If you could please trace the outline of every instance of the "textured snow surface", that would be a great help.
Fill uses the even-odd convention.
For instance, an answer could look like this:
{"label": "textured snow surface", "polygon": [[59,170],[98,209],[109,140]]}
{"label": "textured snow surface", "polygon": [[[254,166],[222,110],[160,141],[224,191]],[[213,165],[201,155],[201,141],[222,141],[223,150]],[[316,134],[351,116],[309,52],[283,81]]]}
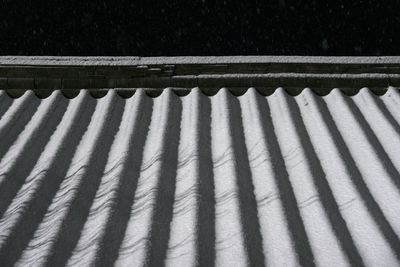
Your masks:
{"label": "textured snow surface", "polygon": [[213,64],[236,63],[308,63],[331,64],[337,63],[346,64],[400,64],[400,56],[387,56],[380,57],[376,56],[362,57],[349,57],[299,56],[214,56],[210,57],[204,56],[164,57],[141,57],[137,56],[123,57],[66,57],[44,56],[0,56],[0,65],[77,65],[81,66],[100,65],[104,66],[111,65],[129,65],[162,64]]}
{"label": "textured snow surface", "polygon": [[400,259],[400,93],[392,87],[381,97],[364,88],[355,96],[346,96],[336,88],[323,98],[306,89],[293,98],[280,88],[268,97],[262,96],[253,87],[241,96],[234,96],[225,88],[213,96],[206,96],[197,87],[185,96],[178,96],[170,89],[165,89],[160,96],[152,98],[140,89],[131,97],[124,99],[111,89],[106,96],[96,99],[83,89],[76,98],[68,99],[59,91],[42,100],[29,91],[19,98],[14,99],[0,91],[0,266],[90,266],[95,265],[148,266],[264,266],[399,266]]}

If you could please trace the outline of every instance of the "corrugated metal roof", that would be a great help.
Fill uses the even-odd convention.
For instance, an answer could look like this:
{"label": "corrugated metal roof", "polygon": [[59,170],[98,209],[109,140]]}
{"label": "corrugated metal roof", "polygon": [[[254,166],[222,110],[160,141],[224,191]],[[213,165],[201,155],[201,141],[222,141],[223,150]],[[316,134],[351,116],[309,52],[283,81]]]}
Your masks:
{"label": "corrugated metal roof", "polygon": [[204,265],[237,266],[252,265],[293,266],[297,265],[342,266],[350,265],[391,266],[400,264],[400,93],[392,87],[381,97],[364,88],[354,96],[347,96],[337,89],[322,97],[305,88],[298,96],[290,96],[281,87],[269,96],[262,96],[253,87],[241,96],[234,96],[225,88],[213,96],[207,96],[196,87],[185,96],[178,96],[170,89],[165,89],[159,97],[151,98],[141,89],[129,98],[122,98],[112,89],[102,98],[93,98],[87,90],[81,90],[77,97],[69,99],[56,90],[48,98],[40,99],[30,90],[16,100],[0,91],[0,261],[2,266],[14,265],[59,266],[66,264],[75,266],[106,265],[138,266],[144,264],[159,266],[165,263],[170,266]]}

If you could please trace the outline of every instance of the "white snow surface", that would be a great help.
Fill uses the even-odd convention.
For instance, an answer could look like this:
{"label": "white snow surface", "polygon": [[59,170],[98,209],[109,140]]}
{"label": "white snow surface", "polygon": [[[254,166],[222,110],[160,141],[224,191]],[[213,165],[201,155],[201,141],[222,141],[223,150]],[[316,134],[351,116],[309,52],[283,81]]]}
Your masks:
{"label": "white snow surface", "polygon": [[[19,98],[14,99],[0,91],[0,266],[86,266],[101,265],[132,266],[213,266],[400,266],[400,93],[392,87],[382,96],[375,95],[366,87],[354,96],[346,96],[337,89],[322,97],[305,88],[298,96],[289,96],[282,87],[269,96],[261,96],[253,87],[241,96],[235,96],[224,87],[215,96],[207,96],[197,87],[185,96],[178,96],[170,89],[165,89],[160,96],[152,98],[140,89],[130,98],[122,98],[112,89],[103,98],[94,98],[84,89],[74,99],[66,99],[59,90],[42,100],[29,91]],[[3,57],[0,61],[17,59]]]}
{"label": "white snow surface", "polygon": [[45,56],[0,56],[0,65],[62,65],[66,66],[70,65],[91,66],[135,65],[179,64],[216,64],[239,63],[307,63],[333,64],[337,63],[346,64],[400,64],[400,56],[386,56],[358,57],[348,57],[306,56],[263,56],[255,55],[253,56],[214,56],[210,57],[204,56],[159,57],[142,57],[138,56],[120,57],[67,57]]}

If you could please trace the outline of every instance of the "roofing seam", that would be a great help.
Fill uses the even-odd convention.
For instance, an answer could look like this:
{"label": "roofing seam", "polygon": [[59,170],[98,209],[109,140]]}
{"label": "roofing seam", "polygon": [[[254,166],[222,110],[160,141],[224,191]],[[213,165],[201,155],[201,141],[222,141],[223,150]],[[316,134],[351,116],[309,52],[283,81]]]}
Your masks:
{"label": "roofing seam", "polygon": [[116,90],[108,90],[104,97],[94,99],[87,90],[80,90],[78,96],[69,100],[58,90],[41,100],[31,90],[15,100],[0,90],[0,263],[4,266],[84,266],[97,265],[142,266],[182,265],[257,266],[267,265],[278,266],[333,266],[394,266],[400,264],[400,95],[398,89],[390,88],[379,97],[366,88],[351,97],[334,88],[327,96],[319,96],[308,89],[293,97],[280,88],[268,96],[260,95],[254,87],[240,96],[234,96],[225,87],[212,96],[205,95],[199,88],[193,88],[185,96],[178,96],[170,89],[164,89],[159,97],[151,98],[141,89],[129,98],[118,97]]}

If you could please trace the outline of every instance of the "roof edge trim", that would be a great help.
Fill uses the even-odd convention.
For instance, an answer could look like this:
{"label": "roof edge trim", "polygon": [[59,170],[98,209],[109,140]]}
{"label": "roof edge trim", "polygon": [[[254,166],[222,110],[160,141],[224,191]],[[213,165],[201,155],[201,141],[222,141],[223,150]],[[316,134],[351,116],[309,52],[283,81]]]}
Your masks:
{"label": "roof edge trim", "polygon": [[81,65],[96,66],[124,65],[159,64],[206,64],[259,63],[307,63],[330,64],[400,64],[400,56],[373,56],[367,57],[329,56],[188,56],[166,57],[142,57],[138,56],[114,57],[110,56],[100,57],[85,57],[63,56],[0,56],[0,65],[54,65],[77,66]]}
{"label": "roof edge trim", "polygon": [[290,56],[244,56],[222,57],[36,57],[2,56],[0,60],[0,89],[41,89],[45,90],[64,89],[130,88],[139,88],[144,87],[153,88],[184,87],[188,88],[201,87],[219,88],[224,87],[304,87],[326,88],[330,89],[335,87],[348,88],[400,86],[400,57],[312,57]]}

